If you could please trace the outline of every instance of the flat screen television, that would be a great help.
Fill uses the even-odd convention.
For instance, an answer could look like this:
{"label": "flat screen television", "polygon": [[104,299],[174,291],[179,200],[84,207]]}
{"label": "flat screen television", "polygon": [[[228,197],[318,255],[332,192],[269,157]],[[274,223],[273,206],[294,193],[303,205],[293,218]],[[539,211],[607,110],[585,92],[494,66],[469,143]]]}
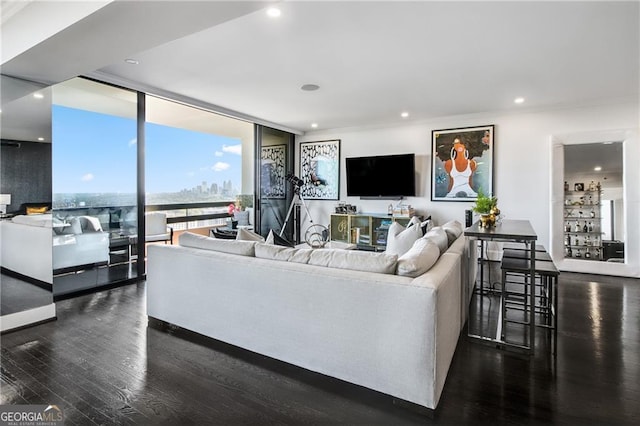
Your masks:
{"label": "flat screen television", "polygon": [[415,196],[416,189],[415,174],[415,154],[401,154],[395,155],[360,157],[346,158],[347,196],[359,196],[365,198],[379,198],[396,199],[407,196]]}

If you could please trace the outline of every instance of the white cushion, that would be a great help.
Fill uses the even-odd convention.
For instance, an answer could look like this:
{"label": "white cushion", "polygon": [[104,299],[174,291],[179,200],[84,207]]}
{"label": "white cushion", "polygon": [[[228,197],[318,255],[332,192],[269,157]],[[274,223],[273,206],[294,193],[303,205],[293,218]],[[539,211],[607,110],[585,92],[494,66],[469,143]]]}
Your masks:
{"label": "white cushion", "polygon": [[397,275],[412,277],[416,277],[428,271],[437,261],[440,255],[440,250],[436,243],[431,239],[420,238],[416,241],[411,249],[402,256],[398,258],[397,269],[396,271]]}
{"label": "white cushion", "polygon": [[322,266],[340,269],[347,269],[359,271],[380,273],[387,274],[395,274],[398,256],[385,253],[376,253],[352,250],[330,249],[320,249],[312,251],[308,264]]}
{"label": "white cushion", "polygon": [[178,240],[178,244],[181,246],[221,252],[246,256],[255,256],[255,241],[242,241],[218,239],[205,236],[188,232],[181,234]]}
{"label": "white cushion", "polygon": [[438,226],[433,228],[425,234],[423,238],[432,240],[439,248],[441,254],[445,252],[448,248],[449,244],[447,235],[444,229]]}
{"label": "white cushion", "polygon": [[463,227],[461,223],[456,220],[452,220],[442,225],[442,227],[447,235],[448,239],[448,244],[450,245],[461,235],[463,231]]}
{"label": "white cushion", "polygon": [[432,229],[433,225],[433,220],[432,222],[430,215],[427,220],[423,221],[422,221],[416,216],[412,216],[410,220],[407,224],[407,228],[408,228],[412,226],[419,226],[421,229],[423,235],[431,229]]}
{"label": "white cushion", "polygon": [[245,228],[239,228],[236,235],[236,240],[243,241],[253,241],[264,242],[265,238],[258,234]]}
{"label": "white cushion", "polygon": [[416,240],[422,236],[422,232],[420,226],[413,226],[406,228],[394,221],[390,226],[388,232],[386,249],[385,251],[387,254],[401,256],[411,248]]}
{"label": "white cushion", "polygon": [[311,255],[312,249],[299,249],[275,245],[271,245],[266,243],[264,244],[255,244],[255,257],[280,261],[287,261],[306,264],[309,260]]}

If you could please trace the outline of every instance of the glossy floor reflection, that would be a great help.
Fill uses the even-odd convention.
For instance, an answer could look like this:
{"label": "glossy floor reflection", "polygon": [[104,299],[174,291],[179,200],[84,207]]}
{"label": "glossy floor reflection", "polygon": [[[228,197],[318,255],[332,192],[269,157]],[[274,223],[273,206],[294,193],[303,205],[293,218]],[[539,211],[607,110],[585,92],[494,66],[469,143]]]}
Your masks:
{"label": "glossy floor reflection", "polygon": [[0,315],[6,315],[50,304],[53,302],[52,291],[44,289],[36,285],[10,275],[4,273],[0,273]]}
{"label": "glossy floor reflection", "polygon": [[560,280],[560,332],[557,358],[538,352],[534,358],[478,344],[461,335],[438,409],[432,419],[393,404],[390,397],[219,343],[201,344],[148,327],[145,312],[145,284],[141,283],[58,302],[58,321],[2,336],[0,397],[3,404],[58,404],[65,412],[69,424],[368,424],[392,425],[413,424],[639,424],[640,413],[640,280],[562,273]]}
{"label": "glossy floor reflection", "polygon": [[53,295],[56,300],[60,298],[68,297],[80,292],[85,292],[95,290],[103,286],[117,285],[117,284],[137,279],[137,266],[135,261],[108,265],[100,266],[63,274],[55,275],[53,279]]}

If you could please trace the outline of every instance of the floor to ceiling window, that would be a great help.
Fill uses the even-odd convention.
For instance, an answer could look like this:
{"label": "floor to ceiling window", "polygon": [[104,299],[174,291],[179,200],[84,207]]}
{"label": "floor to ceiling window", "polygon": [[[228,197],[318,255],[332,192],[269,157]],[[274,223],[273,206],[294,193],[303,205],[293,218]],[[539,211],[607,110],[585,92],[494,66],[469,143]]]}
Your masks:
{"label": "floor to ceiling window", "polygon": [[134,247],[137,241],[137,181],[136,177],[137,141],[137,96],[134,92],[80,78],[76,78],[53,86],[52,119],[53,225],[54,229],[53,254],[54,283],[53,288],[54,297],[136,277],[132,265]]}
{"label": "floor to ceiling window", "polygon": [[[145,244],[159,242],[149,236],[151,216],[161,216],[173,234],[165,243],[175,242],[180,233],[187,230],[207,235],[213,227],[254,226],[256,144],[253,123],[210,112],[202,109],[82,78],[77,78],[53,86],[52,129],[53,210],[54,240],[53,244],[54,298],[104,285],[136,279],[144,274]],[[291,135],[280,132],[261,136],[264,145],[272,145],[284,138],[288,141],[287,171],[291,165],[293,150]],[[285,188],[284,205],[278,205],[280,220],[289,195]],[[147,233],[139,238],[144,222]],[[274,184],[282,186],[281,178]],[[144,200],[144,212],[139,210]],[[245,218],[247,223],[237,223]]]}
{"label": "floor to ceiling window", "polygon": [[236,204],[236,208],[245,210],[253,208],[253,163],[254,151],[253,124],[189,106],[147,95],[146,104],[146,123],[145,178],[147,211],[160,210],[166,213],[174,231],[192,230],[206,234],[211,226],[225,225],[230,203]]}

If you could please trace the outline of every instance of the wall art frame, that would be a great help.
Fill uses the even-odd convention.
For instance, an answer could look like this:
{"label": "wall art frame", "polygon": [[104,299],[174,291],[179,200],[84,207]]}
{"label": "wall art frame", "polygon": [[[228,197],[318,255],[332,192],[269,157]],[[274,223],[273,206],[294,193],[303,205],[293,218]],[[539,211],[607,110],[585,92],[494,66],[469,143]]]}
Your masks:
{"label": "wall art frame", "polygon": [[285,178],[286,174],[287,144],[278,145],[262,146],[260,159],[261,171],[261,197],[272,199],[286,199],[286,182]]}
{"label": "wall art frame", "polygon": [[494,148],[495,144],[494,135],[495,125],[486,125],[482,126],[432,130],[431,201],[475,201],[480,193],[494,196]]}
{"label": "wall art frame", "polygon": [[300,194],[303,198],[321,200],[339,200],[340,192],[340,139],[312,142],[302,142],[299,147],[300,171],[300,177],[304,183],[300,189]]}

